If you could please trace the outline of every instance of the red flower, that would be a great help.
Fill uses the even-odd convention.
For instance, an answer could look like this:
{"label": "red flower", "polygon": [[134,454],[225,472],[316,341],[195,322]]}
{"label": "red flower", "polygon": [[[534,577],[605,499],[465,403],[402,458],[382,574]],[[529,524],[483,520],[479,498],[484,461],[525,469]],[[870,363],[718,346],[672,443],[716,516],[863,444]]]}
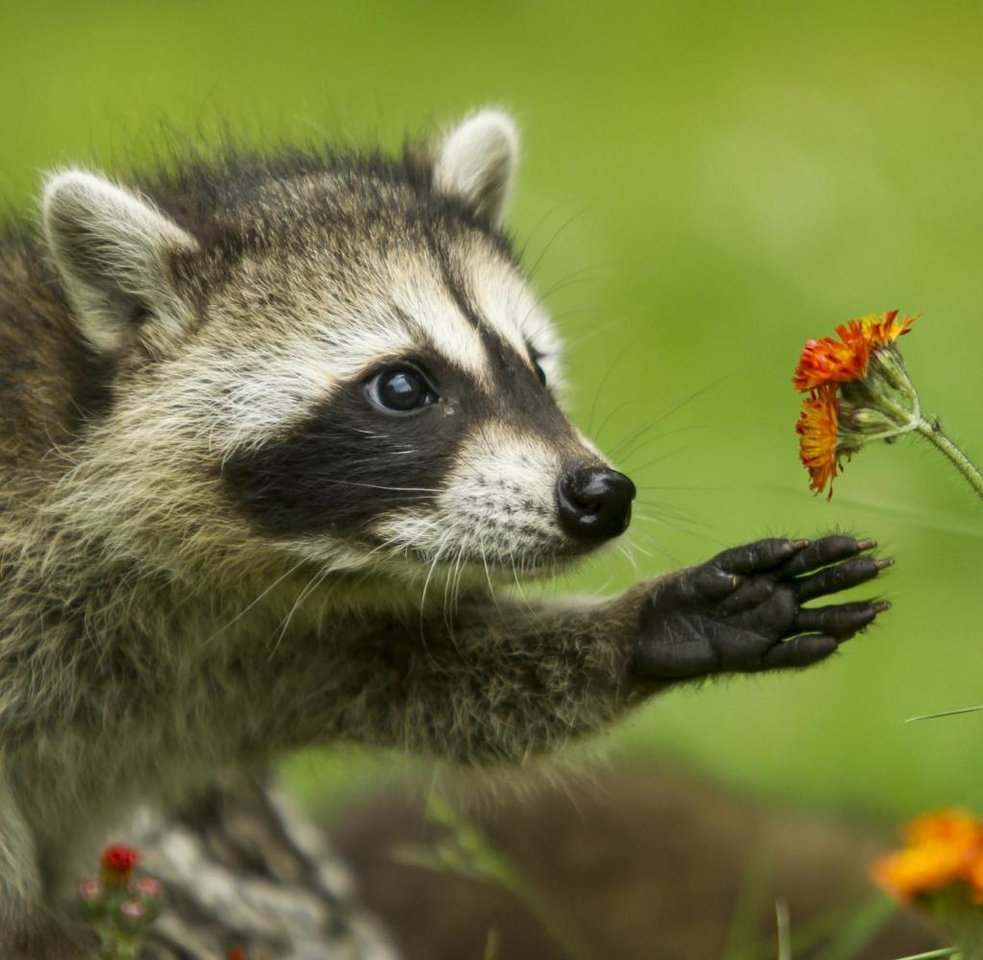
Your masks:
{"label": "red flower", "polygon": [[123,845],[110,845],[103,850],[101,857],[101,865],[106,877],[118,882],[127,880],[140,859],[140,854],[136,849]]}

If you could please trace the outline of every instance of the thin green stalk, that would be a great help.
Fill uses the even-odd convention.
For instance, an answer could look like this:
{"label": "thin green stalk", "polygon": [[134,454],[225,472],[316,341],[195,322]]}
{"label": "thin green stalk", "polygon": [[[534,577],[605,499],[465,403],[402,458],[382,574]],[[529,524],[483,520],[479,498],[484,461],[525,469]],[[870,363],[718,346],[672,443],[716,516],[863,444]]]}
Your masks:
{"label": "thin green stalk", "polygon": [[956,960],[960,957],[960,952],[958,948],[945,948],[902,958],[899,960],[942,960],[942,958],[952,958]]}
{"label": "thin green stalk", "polygon": [[919,418],[916,429],[924,437],[943,453],[965,478],[979,497],[983,500],[983,475],[975,465],[943,432],[937,422],[933,423]]}

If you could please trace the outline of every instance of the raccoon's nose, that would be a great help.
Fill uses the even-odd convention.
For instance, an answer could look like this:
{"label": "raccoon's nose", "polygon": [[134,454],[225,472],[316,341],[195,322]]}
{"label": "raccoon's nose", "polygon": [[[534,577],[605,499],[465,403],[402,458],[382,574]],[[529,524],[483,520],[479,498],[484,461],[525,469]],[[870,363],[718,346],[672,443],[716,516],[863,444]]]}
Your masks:
{"label": "raccoon's nose", "polygon": [[636,494],[636,486],[625,474],[606,468],[581,468],[566,472],[557,483],[557,500],[560,525],[573,538],[585,542],[606,540],[619,535],[627,529],[631,516],[631,504]]}

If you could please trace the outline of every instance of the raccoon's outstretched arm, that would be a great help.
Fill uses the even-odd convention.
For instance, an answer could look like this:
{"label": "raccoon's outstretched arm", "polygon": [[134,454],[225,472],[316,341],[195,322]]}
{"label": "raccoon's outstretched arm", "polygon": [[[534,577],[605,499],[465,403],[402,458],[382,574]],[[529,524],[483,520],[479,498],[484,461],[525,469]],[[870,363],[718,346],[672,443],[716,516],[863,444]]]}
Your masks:
{"label": "raccoon's outstretched arm", "polygon": [[348,734],[470,762],[513,761],[556,746],[576,734],[602,728],[635,700],[674,684],[717,674],[803,667],[829,656],[843,641],[868,625],[888,604],[877,601],[804,608],[802,603],[872,580],[890,561],[876,560],[866,552],[874,545],[840,535],[813,541],[767,540],[726,551],[704,564],[637,585],[618,598],[593,604],[535,605],[513,602],[462,607],[449,625],[436,618],[383,639],[384,654],[350,700],[342,724]]}

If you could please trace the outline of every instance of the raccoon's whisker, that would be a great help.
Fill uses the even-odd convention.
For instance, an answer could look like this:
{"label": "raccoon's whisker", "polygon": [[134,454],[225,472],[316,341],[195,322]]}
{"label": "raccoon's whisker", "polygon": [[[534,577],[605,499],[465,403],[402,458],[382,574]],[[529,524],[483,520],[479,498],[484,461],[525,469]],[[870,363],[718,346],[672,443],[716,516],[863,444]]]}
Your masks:
{"label": "raccoon's whisker", "polygon": [[626,558],[636,578],[639,576],[639,570],[637,562],[632,552],[626,544],[619,544],[618,547],[619,552]]}
{"label": "raccoon's whisker", "polygon": [[501,606],[497,597],[489,568],[485,551],[483,545],[480,549],[484,571],[489,590],[489,594],[492,600],[496,610],[500,614],[501,612]]}
{"label": "raccoon's whisker", "polygon": [[684,491],[688,493],[695,491],[710,492],[718,492],[723,491],[727,488],[720,486],[678,485],[635,485],[638,492],[663,492],[668,491],[673,492]]}
{"label": "raccoon's whisker", "polygon": [[595,391],[594,397],[588,419],[587,432],[591,435],[598,402],[612,374],[628,353],[636,347],[645,335],[640,333],[631,339],[615,356],[605,371]]}
{"label": "raccoon's whisker", "polygon": [[647,557],[651,558],[652,556],[651,552],[642,547],[637,542],[633,542],[629,545],[631,550],[640,552]]}
{"label": "raccoon's whisker", "polygon": [[295,613],[301,606],[306,598],[312,594],[317,588],[330,574],[330,570],[321,570],[314,574],[298,595],[282,623],[269,655],[268,659],[272,660],[285,636]]}
{"label": "raccoon's whisker", "polygon": [[453,574],[455,567],[455,563],[459,561],[463,547],[459,544],[454,558],[448,565],[447,575],[445,579],[442,601],[442,613],[445,626],[447,626],[449,632],[451,632],[450,613],[450,593],[453,581]]}
{"label": "raccoon's whisker", "polygon": [[622,462],[628,462],[636,453],[652,444],[680,434],[706,429],[699,425],[687,425],[660,432],[656,432],[661,425],[657,423],[651,423],[643,426],[624,438],[619,443],[617,448],[611,454],[618,457]]}
{"label": "raccoon's whisker", "polygon": [[613,265],[611,262],[583,266],[567,273],[539,294],[538,300],[543,303],[552,295],[570,286],[590,280],[592,271],[600,271]]}
{"label": "raccoon's whisker", "polygon": [[278,585],[297,571],[300,567],[309,562],[306,558],[302,558],[285,572],[271,583],[246,606],[231,619],[205,638],[203,644],[209,644],[240,619],[266,597]]}
{"label": "raccoon's whisker", "polygon": [[634,537],[640,537],[652,547],[656,552],[660,556],[671,565],[675,565],[675,557],[668,551],[663,543],[652,533],[639,528],[635,530]]}
{"label": "raccoon's whisker", "polygon": [[[703,523],[692,514],[676,508],[663,502],[652,501],[644,498],[638,498],[635,502],[636,507],[640,507],[645,510],[653,512],[659,518],[678,520],[682,522],[696,524]],[[636,509],[635,515],[647,519],[643,514],[639,514]]]}
{"label": "raccoon's whisker", "polygon": [[[655,417],[647,421],[643,428],[660,423],[668,417],[677,413],[700,397],[718,386],[728,378],[725,376],[721,376],[688,395],[680,401],[666,409]],[[634,435],[627,441],[630,442],[634,439]]]}
{"label": "raccoon's whisker", "polygon": [[465,556],[466,548],[462,545],[459,549],[455,559],[454,568],[452,574],[451,581],[450,600],[448,608],[448,615],[453,619],[457,611],[457,607],[459,595],[460,576],[465,562]]}
{"label": "raccoon's whisker", "polygon": [[437,568],[444,551],[455,531],[452,525],[444,534],[438,546],[428,570],[424,583],[420,603],[420,621],[421,637],[426,645],[425,631],[424,627],[425,623],[425,610],[427,593],[433,576]]}
{"label": "raccoon's whisker", "polygon": [[650,515],[644,514],[634,509],[633,513],[633,517],[649,523],[655,523],[660,522],[656,518]]}
{"label": "raccoon's whisker", "polygon": [[678,518],[671,515],[661,516],[657,515],[653,516],[639,515],[640,520],[650,525],[697,535],[703,535],[707,529],[705,524],[685,518]]}
{"label": "raccoon's whisker", "polygon": [[[596,207],[597,203],[589,205],[574,213],[557,228],[538,255],[535,261],[527,270],[528,276],[532,278],[548,253],[557,240],[573,223]],[[549,215],[558,208],[554,206],[551,210]],[[544,222],[545,216],[538,226]],[[523,250],[523,254],[527,251]]]}
{"label": "raccoon's whisker", "polygon": [[520,578],[519,572],[514,555],[509,554],[509,561],[513,577],[519,596],[528,606],[528,602]]}
{"label": "raccoon's whisker", "polygon": [[452,577],[452,587],[450,595],[450,605],[448,611],[448,616],[453,620],[457,612],[458,608],[460,592],[461,580],[465,567],[466,559],[465,555],[467,547],[463,544],[459,549],[455,559],[454,570]]}
{"label": "raccoon's whisker", "polygon": [[[541,214],[530,230],[527,236],[518,251],[519,261],[525,261],[526,257],[530,255],[530,247],[538,232],[544,225],[560,208],[560,204],[557,203]],[[537,259],[532,266],[526,268],[527,275],[532,278],[532,272],[542,259],[545,252],[545,248],[538,254]],[[547,242],[547,249],[553,238]]]}
{"label": "raccoon's whisker", "polygon": [[599,444],[601,443],[603,436],[605,430],[611,420],[616,414],[625,409],[643,404],[645,401],[641,399],[628,399],[615,406],[605,417],[601,422],[595,431],[589,431]]}
{"label": "raccoon's whisker", "polygon": [[631,468],[634,473],[638,474],[681,453],[693,448],[694,444],[686,444],[670,450],[656,458],[645,463],[639,466],[635,466]]}
{"label": "raccoon's whisker", "polygon": [[394,492],[416,492],[436,494],[441,492],[440,488],[426,487],[413,487],[393,486],[343,480],[334,478],[323,478],[321,482],[324,482],[343,485]]}

